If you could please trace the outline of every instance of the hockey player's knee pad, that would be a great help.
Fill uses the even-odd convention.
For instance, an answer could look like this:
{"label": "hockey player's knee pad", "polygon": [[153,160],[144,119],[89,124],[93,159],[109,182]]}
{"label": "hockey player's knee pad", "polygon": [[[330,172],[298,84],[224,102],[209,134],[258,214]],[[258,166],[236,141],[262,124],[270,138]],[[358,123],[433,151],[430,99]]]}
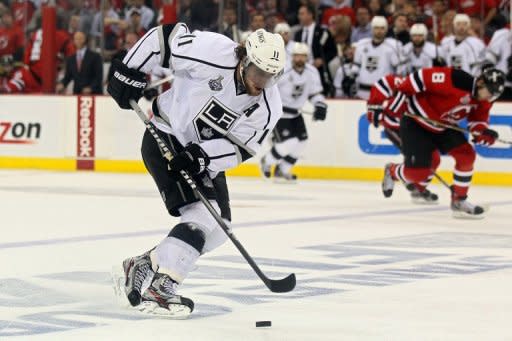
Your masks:
{"label": "hockey player's knee pad", "polygon": [[200,253],[202,253],[205,242],[205,234],[196,223],[179,223],[169,232],[168,237],[173,237],[182,241],[190,245]]}
{"label": "hockey player's knee pad", "polygon": [[476,159],[476,153],[472,146],[468,143],[466,143],[456,147],[449,151],[449,155],[450,155],[455,159],[456,165],[455,167],[460,170],[473,170],[473,165]]}
{"label": "hockey player's knee pad", "polygon": [[429,168],[418,168],[404,167],[404,170],[403,170],[405,178],[409,181],[414,183],[418,183],[423,182],[427,180],[431,173],[431,169]]}

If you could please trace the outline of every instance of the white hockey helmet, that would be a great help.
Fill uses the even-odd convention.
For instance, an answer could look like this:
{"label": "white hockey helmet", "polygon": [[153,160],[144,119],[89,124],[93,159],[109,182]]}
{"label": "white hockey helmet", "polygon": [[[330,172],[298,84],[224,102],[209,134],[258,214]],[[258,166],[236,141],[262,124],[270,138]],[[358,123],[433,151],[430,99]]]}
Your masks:
{"label": "white hockey helmet", "polygon": [[283,22],[276,24],[276,25],[274,29],[274,33],[289,33],[291,32],[291,28],[290,27],[287,23]]}
{"label": "white hockey helmet", "polygon": [[410,35],[423,35],[425,39],[426,38],[428,33],[427,27],[423,24],[421,23],[417,23],[413,25],[412,26],[410,29]]}
{"label": "white hockey helmet", "polygon": [[263,29],[258,29],[250,34],[247,38],[245,45],[247,52],[247,58],[249,62],[254,64],[261,70],[273,75],[279,74],[284,68],[286,60],[286,53],[283,38],[278,34],[268,32]]}
{"label": "white hockey helmet", "polygon": [[307,44],[299,42],[295,42],[292,48],[291,54],[294,55],[304,55],[308,56],[309,54],[309,48]]}
{"label": "white hockey helmet", "polygon": [[382,27],[386,29],[388,28],[388,23],[385,17],[381,16],[376,16],[372,19],[371,23],[371,27],[373,28],[376,27]]}
{"label": "white hockey helmet", "polygon": [[453,23],[454,25],[459,22],[464,22],[468,24],[469,26],[470,22],[470,18],[467,14],[463,14],[459,13],[454,16]]}

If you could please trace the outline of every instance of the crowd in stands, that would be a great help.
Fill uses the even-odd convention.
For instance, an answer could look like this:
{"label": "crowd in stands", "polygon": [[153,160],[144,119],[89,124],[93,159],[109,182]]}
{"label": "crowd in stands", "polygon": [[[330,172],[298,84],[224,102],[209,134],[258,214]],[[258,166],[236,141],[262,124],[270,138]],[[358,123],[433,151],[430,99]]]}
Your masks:
{"label": "crowd in stands", "polygon": [[[219,7],[219,0],[179,0],[177,19],[188,24],[191,29],[218,31],[241,44],[249,33],[259,28],[281,34],[289,47],[294,40],[307,43],[311,52],[309,62],[319,70],[326,95],[333,97],[361,97],[358,88],[366,85],[364,69],[370,72],[392,72],[404,75],[413,70],[404,51],[409,43],[411,53],[421,54],[420,48],[428,41],[435,45],[435,61],[425,66],[446,65],[463,67],[447,49],[450,36],[458,44],[467,37],[481,41],[471,45],[477,49],[474,64],[478,70],[487,64],[503,65],[505,74],[512,78],[512,59],[510,55],[495,56],[491,47],[493,36],[510,28],[509,20],[510,0],[296,0],[227,0]],[[72,93],[103,93],[103,87],[98,85],[98,65],[123,56],[130,47],[151,28],[163,22],[162,0],[56,0],[58,33],[59,76],[55,91],[62,94],[70,81],[78,81],[79,86],[74,85]],[[0,73],[3,77],[0,92],[37,92],[41,75],[38,69],[41,40],[41,9],[47,2],[40,0],[0,0]],[[383,43],[394,47],[397,61],[391,63],[389,69],[376,66],[384,60],[369,56],[364,47]],[[29,82],[18,76],[18,82],[8,84],[16,71],[33,80],[37,86],[26,86]],[[456,21],[465,24],[464,32],[455,32]],[[424,37],[422,42],[411,38],[415,35]],[[103,86],[108,77],[100,73]],[[383,37],[375,32],[384,28]],[[510,89],[512,79],[508,79],[507,85]],[[504,63],[498,58],[506,58]],[[414,24],[422,24],[420,28]]]}

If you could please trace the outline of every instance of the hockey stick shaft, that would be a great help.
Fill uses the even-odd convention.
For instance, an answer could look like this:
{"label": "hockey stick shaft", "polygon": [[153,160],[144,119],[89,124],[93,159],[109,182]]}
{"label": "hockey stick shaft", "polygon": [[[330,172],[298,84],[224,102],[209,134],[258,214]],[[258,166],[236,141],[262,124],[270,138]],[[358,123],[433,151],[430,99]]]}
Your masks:
{"label": "hockey stick shaft", "polygon": [[155,88],[159,86],[168,82],[170,83],[174,80],[174,76],[173,75],[169,75],[169,76],[154,82],[148,85],[145,89],[145,90]]}
{"label": "hockey stick shaft", "polygon": [[[296,282],[295,274],[293,273],[282,279],[276,280],[271,279],[266,276],[252,258],[222,218],[202,192],[197,186],[193,178],[185,171],[181,169],[180,174],[191,188],[195,194],[204,205],[235,246],[258,276],[272,292],[288,292],[294,289]],[[175,154],[173,147],[161,138],[157,133],[157,129],[134,100],[130,100],[130,105],[144,123],[146,127],[157,143],[162,152],[164,157],[170,162]]]}
{"label": "hockey stick shaft", "polygon": [[[403,115],[414,118],[418,118],[425,121],[426,122],[439,127],[450,129],[464,133],[467,133],[474,136],[478,136],[480,134],[472,132],[470,130],[457,126],[449,124],[435,120],[423,117],[418,117],[407,112]],[[512,141],[505,140],[497,137],[496,141],[506,144],[512,144]]]}

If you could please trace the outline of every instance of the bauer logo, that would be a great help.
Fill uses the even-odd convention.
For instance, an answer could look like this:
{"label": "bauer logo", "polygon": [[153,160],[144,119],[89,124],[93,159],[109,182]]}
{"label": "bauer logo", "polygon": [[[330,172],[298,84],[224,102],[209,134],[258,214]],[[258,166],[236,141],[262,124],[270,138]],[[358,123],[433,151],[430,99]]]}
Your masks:
{"label": "bauer logo", "polygon": [[0,144],[31,144],[35,143],[40,139],[41,135],[41,123],[37,122],[22,122],[0,121]]}
{"label": "bauer logo", "polygon": [[[394,155],[399,154],[398,149],[392,145],[385,135],[382,128],[377,129],[370,125],[366,118],[366,112],[359,117],[358,126],[358,144],[361,151],[367,154],[378,155]],[[512,146],[497,142],[492,146],[488,147],[479,145],[475,145],[475,150],[479,156],[492,159],[512,159]],[[500,137],[506,140],[512,140],[512,115],[491,115],[490,120],[490,127],[498,132]],[[464,120],[460,127],[467,128]]]}
{"label": "bauer logo", "polygon": [[95,136],[95,106],[94,97],[90,96],[78,96],[78,108],[77,112],[78,116],[77,119],[78,123],[77,130],[77,169],[88,170],[94,169],[95,143],[94,134]]}

